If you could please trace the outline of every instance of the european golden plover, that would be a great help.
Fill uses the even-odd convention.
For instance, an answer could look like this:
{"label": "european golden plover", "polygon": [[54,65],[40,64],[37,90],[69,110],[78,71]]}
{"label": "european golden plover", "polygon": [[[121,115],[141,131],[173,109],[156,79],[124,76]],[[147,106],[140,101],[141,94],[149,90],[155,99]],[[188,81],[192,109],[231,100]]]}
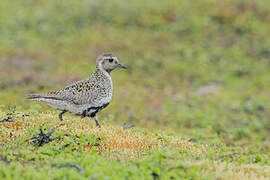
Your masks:
{"label": "european golden plover", "polygon": [[98,112],[108,106],[112,99],[113,89],[113,85],[112,80],[110,74],[111,71],[118,67],[126,69],[127,67],[119,63],[119,61],[116,56],[114,56],[111,54],[106,53],[99,56],[96,61],[96,67],[95,71],[89,78],[79,81],[67,86],[61,90],[55,91],[50,92],[46,94],[28,94],[28,99],[36,101],[40,101],[45,102],[51,107],[61,111],[59,115],[60,120],[63,121],[62,117],[64,113],[69,112],[78,115],[82,117],[88,117],[95,118],[96,126],[100,127],[97,116]]}

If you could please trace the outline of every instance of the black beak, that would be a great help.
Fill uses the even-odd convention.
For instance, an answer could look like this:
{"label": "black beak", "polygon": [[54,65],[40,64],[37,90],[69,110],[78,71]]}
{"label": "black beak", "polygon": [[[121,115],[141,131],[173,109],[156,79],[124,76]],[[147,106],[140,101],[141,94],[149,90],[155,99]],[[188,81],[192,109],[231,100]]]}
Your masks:
{"label": "black beak", "polygon": [[125,69],[127,69],[127,66],[120,64],[118,64],[118,67]]}

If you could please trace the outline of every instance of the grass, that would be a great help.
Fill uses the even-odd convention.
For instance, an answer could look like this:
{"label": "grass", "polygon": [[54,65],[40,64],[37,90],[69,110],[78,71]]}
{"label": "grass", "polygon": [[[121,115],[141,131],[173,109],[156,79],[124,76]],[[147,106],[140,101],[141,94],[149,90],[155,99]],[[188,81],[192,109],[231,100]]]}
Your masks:
{"label": "grass", "polygon": [[[95,2],[84,0],[80,1],[37,1],[1,0],[0,5],[0,120],[7,120],[0,123],[1,152],[0,157],[0,179],[75,179],[79,178],[108,179],[180,179],[269,179],[270,121],[270,78],[269,27],[270,14],[268,1],[236,0],[217,2],[211,0],[195,1],[149,1],[135,0],[127,1],[118,0]],[[104,52],[111,52],[117,55],[122,63],[130,67],[128,71],[121,70],[112,73],[114,84],[114,94],[112,103],[99,114],[103,129],[96,129],[93,120],[83,119],[70,115],[64,115],[65,125],[60,126],[56,111],[37,103],[27,101],[22,95],[33,92],[38,93],[61,88],[69,83],[89,76],[94,69],[96,56]],[[31,138],[39,136],[41,127],[45,133],[53,132],[50,138],[54,140],[39,147]],[[134,124],[134,128],[123,130],[121,123]],[[17,107],[15,115],[7,109],[9,105]]]}
{"label": "grass", "polygon": [[[157,131],[155,132],[140,128],[127,129],[125,130],[120,126],[105,125],[100,129],[95,127],[94,123],[86,119],[69,117],[64,124],[54,121],[58,114],[46,113],[27,115],[20,113],[12,115],[15,122],[3,123],[0,124],[3,135],[1,138],[1,177],[5,179],[23,178],[34,179],[38,178],[45,179],[75,179],[78,177],[84,178],[89,177],[107,179],[126,179],[141,178],[150,179],[154,177],[164,179],[180,177],[190,179],[207,178],[212,178],[217,177],[224,179],[229,177],[242,179],[243,178],[252,179],[257,178],[266,179],[270,169],[270,166],[263,164],[267,163],[267,156],[258,154],[254,157],[244,152],[230,152],[228,147],[220,145],[214,147],[204,144],[193,143],[190,139],[185,139],[172,132]],[[39,144],[32,138],[40,134],[40,128],[44,130],[44,134],[54,130],[50,138],[52,141],[48,143]],[[7,116],[4,112],[0,114],[3,119]]]}

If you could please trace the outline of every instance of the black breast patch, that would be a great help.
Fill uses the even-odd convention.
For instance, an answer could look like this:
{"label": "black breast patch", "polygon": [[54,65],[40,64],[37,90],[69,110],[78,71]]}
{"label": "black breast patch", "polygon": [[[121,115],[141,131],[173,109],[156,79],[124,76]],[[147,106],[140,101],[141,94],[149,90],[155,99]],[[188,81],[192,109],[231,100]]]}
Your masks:
{"label": "black breast patch", "polygon": [[[86,110],[85,109],[81,115],[82,118],[87,117],[85,116],[93,118],[94,117],[95,117],[98,112],[103,109],[109,105],[109,103],[105,103],[107,104],[103,104],[102,106],[95,107],[91,107]],[[90,112],[92,113],[87,113]]]}

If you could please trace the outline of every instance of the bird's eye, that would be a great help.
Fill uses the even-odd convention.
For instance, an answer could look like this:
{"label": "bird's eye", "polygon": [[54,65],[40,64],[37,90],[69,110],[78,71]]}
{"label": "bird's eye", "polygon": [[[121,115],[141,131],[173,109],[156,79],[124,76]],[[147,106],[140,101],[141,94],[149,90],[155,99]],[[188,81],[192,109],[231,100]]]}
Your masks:
{"label": "bird's eye", "polygon": [[113,62],[113,60],[115,59],[111,58],[110,57],[109,62]]}

